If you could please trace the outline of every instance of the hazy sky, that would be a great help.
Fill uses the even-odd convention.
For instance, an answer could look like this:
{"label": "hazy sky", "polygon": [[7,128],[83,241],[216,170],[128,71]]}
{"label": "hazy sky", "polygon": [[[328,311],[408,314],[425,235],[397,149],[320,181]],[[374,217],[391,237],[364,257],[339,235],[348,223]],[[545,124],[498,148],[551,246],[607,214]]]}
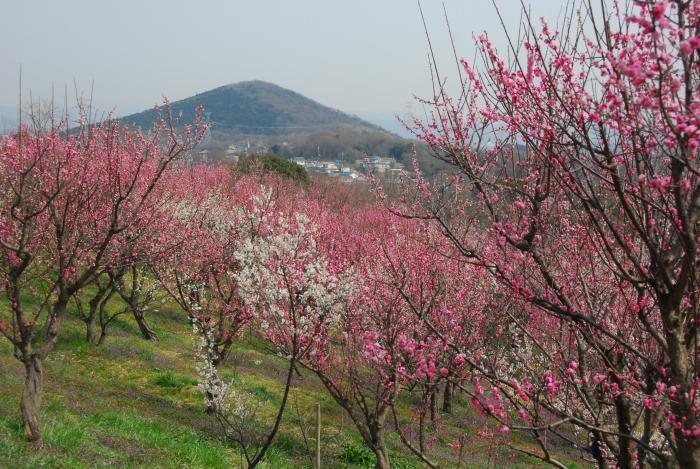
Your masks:
{"label": "hazy sky", "polygon": [[[50,97],[52,81],[61,97],[67,83],[72,97],[74,80],[87,95],[94,79],[94,104],[101,109],[115,109],[118,115],[149,108],[164,95],[176,100],[229,83],[258,78],[290,88],[325,104],[351,113],[406,112],[414,94],[426,96],[430,90],[430,78],[426,63],[427,44],[415,0],[247,0],[138,0],[0,0],[0,105],[17,106],[18,70],[22,63],[25,95],[30,89],[35,96]],[[504,35],[490,0],[444,0],[460,56],[473,55],[472,34],[486,30],[497,40]],[[434,46],[448,75],[456,76],[440,0],[422,0]],[[566,0],[530,0],[533,15],[556,20]],[[520,0],[497,0],[508,26],[517,27],[520,11]]]}

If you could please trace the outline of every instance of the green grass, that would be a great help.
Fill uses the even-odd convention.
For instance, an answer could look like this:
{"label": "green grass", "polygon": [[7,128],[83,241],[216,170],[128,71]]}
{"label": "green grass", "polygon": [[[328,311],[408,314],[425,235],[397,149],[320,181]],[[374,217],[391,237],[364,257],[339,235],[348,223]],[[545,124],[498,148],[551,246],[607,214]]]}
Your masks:
{"label": "green grass", "polygon": [[4,418],[0,422],[1,439],[0,460],[5,467],[33,467],[45,465],[52,466],[60,461],[60,466],[81,467],[107,466],[118,467],[136,467],[144,465],[163,467],[230,467],[230,450],[224,441],[204,437],[196,432],[185,428],[174,429],[129,411],[116,413],[112,412],[96,413],[85,415],[69,411],[56,412],[55,410],[44,416],[44,447],[40,453],[29,452],[20,438],[20,421],[16,418]]}
{"label": "green grass", "polygon": [[180,388],[186,386],[192,386],[197,385],[197,380],[191,378],[187,376],[178,375],[170,371],[166,371],[164,372],[158,372],[154,379],[154,383],[160,387],[171,388]]}
{"label": "green grass", "polygon": [[[101,346],[93,346],[85,343],[84,324],[69,311],[62,325],[59,342],[45,363],[45,389],[42,410],[45,444],[40,451],[24,442],[18,403],[22,392],[23,370],[5,339],[0,344],[0,467],[23,468],[54,467],[81,467],[217,468],[240,467],[241,457],[236,446],[226,439],[215,418],[205,414],[194,367],[191,330],[183,316],[170,305],[162,305],[161,313],[148,318],[160,339],[156,342],[143,341],[133,320],[127,316],[120,317]],[[365,446],[350,420],[325,392],[321,384],[305,372],[302,378],[295,377],[288,407],[278,436],[261,467],[276,468],[312,467],[300,427],[305,427],[310,438],[314,432],[315,404],[321,402],[323,419],[322,453],[325,467],[342,468],[374,467],[374,455]],[[265,344],[257,339],[247,338],[236,345],[222,375],[263,404],[259,412],[260,425],[269,429],[282,395],[282,382],[285,376],[285,362],[267,353]],[[486,424],[467,404],[456,397],[454,406],[457,411],[448,423],[448,436],[441,440],[434,457],[445,467],[454,467],[454,453],[446,445],[458,431],[466,431],[474,435]],[[536,461],[501,448],[492,457],[489,445],[474,436],[464,467],[485,467],[494,463],[509,467],[531,467]],[[393,466],[399,468],[419,468],[424,466],[403,447],[395,434],[387,436]],[[513,440],[533,447],[523,436]],[[575,467],[577,457],[563,458]],[[400,405],[407,417],[408,401]]]}

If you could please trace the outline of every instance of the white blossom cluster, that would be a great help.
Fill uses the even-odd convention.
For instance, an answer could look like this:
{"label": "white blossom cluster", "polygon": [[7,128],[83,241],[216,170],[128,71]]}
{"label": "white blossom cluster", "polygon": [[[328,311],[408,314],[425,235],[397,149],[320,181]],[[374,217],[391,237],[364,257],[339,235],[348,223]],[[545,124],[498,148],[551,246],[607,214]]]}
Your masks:
{"label": "white blossom cluster", "polygon": [[194,201],[187,198],[182,198],[168,201],[164,204],[164,208],[174,215],[177,220],[181,222],[186,223],[193,219],[200,211],[199,204]]}
{"label": "white blossom cluster", "polygon": [[205,309],[203,305],[207,303],[209,297],[209,293],[203,281],[196,281],[189,278],[182,278],[180,281],[180,286],[181,294],[178,295],[177,299],[188,313],[192,316],[198,316],[196,315]]}
{"label": "white blossom cluster", "polygon": [[272,199],[272,189],[263,186],[258,194],[255,195],[252,200],[252,207],[250,208],[243,206],[238,207],[235,214],[236,221],[242,225],[246,230],[250,238],[254,238],[261,233],[263,228],[270,219],[270,213],[274,206],[274,202]]}
{"label": "white blossom cluster", "polygon": [[213,235],[220,239],[226,239],[229,237],[231,230],[235,228],[236,224],[234,217],[232,217],[230,212],[229,212],[220,205],[218,198],[210,197],[207,201],[207,203],[211,203],[211,206],[207,208],[206,214],[204,220],[205,225]]}
{"label": "white blossom cluster", "polygon": [[[359,290],[352,271],[346,270],[340,276],[331,272],[327,260],[317,245],[318,228],[307,216],[298,213],[291,216],[276,212],[271,190],[264,189],[253,199],[251,207],[240,207],[230,218],[247,234],[235,247],[234,257],[239,265],[228,274],[236,283],[247,306],[251,308],[256,319],[264,330],[273,329],[281,341],[274,341],[281,356],[291,360],[291,351],[282,342],[292,337],[307,344],[313,344],[314,335],[319,329],[337,323],[346,304]],[[196,367],[200,380],[199,387],[205,398],[205,404],[215,410],[230,432],[240,438],[249,433],[248,423],[254,420],[258,408],[264,404],[253,395],[235,389],[232,382],[225,382],[220,376],[216,366],[216,331],[194,313],[192,320],[196,343]],[[201,302],[206,301],[207,293],[205,286],[197,282],[185,280],[180,287],[190,294],[182,298],[193,313],[201,309]],[[314,350],[305,349],[312,355]]]}
{"label": "white blossom cluster", "polygon": [[[273,226],[258,236],[247,239],[236,253],[236,257],[242,267],[234,276],[244,294],[244,300],[256,312],[264,331],[273,325],[301,338],[309,338],[318,324],[332,325],[339,320],[345,301],[357,290],[350,271],[338,276],[330,272],[325,258],[317,247],[318,230],[309,218],[296,212],[291,218],[280,213]],[[261,198],[262,203],[270,203]]]}
{"label": "white blossom cluster", "polygon": [[529,367],[534,363],[539,363],[539,359],[534,349],[534,344],[531,338],[523,332],[519,325],[513,322],[505,324],[506,331],[503,335],[508,341],[508,345],[495,352],[490,352],[488,358],[484,358],[482,365],[490,368],[498,379],[509,382],[515,379],[529,378]]}
{"label": "white blossom cluster", "polygon": [[185,198],[170,202],[167,207],[179,222],[186,224],[198,217],[201,217],[201,223],[215,236],[221,239],[225,239],[236,225],[236,220],[227,209],[220,196],[212,194],[202,201],[195,201]]}

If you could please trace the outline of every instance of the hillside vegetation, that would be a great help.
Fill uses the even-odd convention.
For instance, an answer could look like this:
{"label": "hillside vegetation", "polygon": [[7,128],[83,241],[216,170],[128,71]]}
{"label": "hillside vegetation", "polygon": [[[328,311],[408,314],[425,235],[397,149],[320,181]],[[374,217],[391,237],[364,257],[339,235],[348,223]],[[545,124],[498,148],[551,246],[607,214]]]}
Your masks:
{"label": "hillside vegetation", "polygon": [[[38,452],[22,438],[22,427],[17,405],[22,390],[23,370],[6,341],[0,342],[0,457],[0,467],[24,468],[47,467],[205,467],[218,468],[241,467],[241,457],[236,448],[226,440],[214,417],[205,414],[194,365],[191,328],[184,314],[173,305],[167,304],[149,318],[160,339],[154,342],[143,340],[134,321],[117,319],[104,344],[98,347],[88,344],[84,337],[84,324],[76,318],[74,309],[70,311],[55,352],[46,363],[46,395],[42,414],[46,427],[44,448]],[[284,418],[282,429],[262,466],[270,468],[312,467],[309,450],[313,451],[313,441],[304,442],[304,431],[310,440],[314,434],[315,404],[320,402],[322,410],[322,452],[325,468],[365,468],[374,466],[373,454],[365,447],[347,416],[326,394],[321,383],[304,372],[292,389],[290,407]],[[273,403],[279,400],[285,365],[283,360],[269,354],[262,342],[247,338],[237,343],[223,374],[241,389]],[[511,467],[530,467],[531,460],[479,441],[478,431],[486,421],[464,403],[456,406],[453,423],[466,422],[465,467],[487,467],[503,463]],[[395,438],[391,443],[395,468],[419,468],[424,466],[404,450]],[[453,467],[456,454],[445,454],[445,467]],[[123,306],[114,300],[108,308],[115,309]]]}

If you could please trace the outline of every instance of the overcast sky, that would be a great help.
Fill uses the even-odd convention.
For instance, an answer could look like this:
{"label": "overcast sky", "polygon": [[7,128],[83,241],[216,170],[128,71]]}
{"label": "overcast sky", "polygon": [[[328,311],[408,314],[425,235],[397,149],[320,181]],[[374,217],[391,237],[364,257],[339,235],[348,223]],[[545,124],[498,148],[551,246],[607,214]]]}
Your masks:
{"label": "overcast sky", "polygon": [[[413,94],[425,96],[430,92],[430,77],[426,62],[427,45],[416,1],[410,0],[217,0],[0,0],[0,105],[17,107],[18,69],[22,63],[25,95],[50,97],[52,81],[61,96],[67,83],[72,96],[74,78],[80,90],[88,94],[94,79],[94,105],[123,114],[150,108],[164,94],[173,101],[229,83],[254,79],[269,81],[297,91],[324,104],[352,113],[404,113],[409,109]],[[472,34],[487,30],[498,42],[504,36],[491,0],[445,0],[459,55],[473,55]],[[442,9],[442,0],[423,0],[423,7],[434,44],[446,74],[456,76]],[[530,0],[533,16],[556,20],[567,0]],[[520,0],[496,0],[509,27],[518,27]]]}

